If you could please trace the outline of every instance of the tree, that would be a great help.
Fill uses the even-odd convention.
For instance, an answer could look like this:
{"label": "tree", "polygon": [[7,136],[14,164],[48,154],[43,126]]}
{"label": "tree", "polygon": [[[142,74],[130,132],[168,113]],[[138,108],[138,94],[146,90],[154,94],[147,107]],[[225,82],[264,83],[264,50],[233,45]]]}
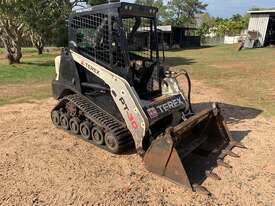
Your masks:
{"label": "tree", "polygon": [[242,21],[242,17],[243,19],[242,15],[238,14],[234,14],[230,19],[233,21]]}
{"label": "tree", "polygon": [[108,2],[108,0],[88,0],[87,3],[93,6],[96,5],[103,4]]}
{"label": "tree", "polygon": [[185,25],[185,26],[189,25],[193,25],[195,22],[195,15],[201,13],[203,13],[208,5],[201,2],[202,1],[196,0],[170,0],[168,3],[169,21],[174,25],[181,26]]}
{"label": "tree", "polygon": [[215,17],[211,17],[208,13],[206,13],[202,15],[201,24],[199,27],[199,34],[202,36],[204,36],[211,33],[216,24],[216,19]]}
{"label": "tree", "polygon": [[22,52],[21,50],[22,44],[26,29],[26,26],[22,20],[22,2],[20,1],[14,0],[10,0],[0,4],[0,38],[5,48],[6,52],[6,56],[9,62],[9,64],[20,63],[20,59],[22,58]]}
{"label": "tree", "polygon": [[37,48],[38,54],[42,54],[44,49],[45,43],[50,41],[54,35],[64,35],[60,33],[55,34],[55,31],[60,28],[65,26],[65,21],[71,12],[73,4],[68,0],[43,0],[45,1],[38,0],[34,0],[30,1],[26,0],[25,1],[23,8],[24,13],[22,13],[24,22],[28,28],[28,32],[31,40],[34,47]]}
{"label": "tree", "polygon": [[248,15],[242,16],[238,14],[236,14],[231,17],[231,18],[228,19],[216,18],[213,23],[213,21],[210,22],[212,23],[206,22],[205,23],[204,28],[202,28],[200,29],[204,29],[207,27],[208,27],[210,32],[214,33],[218,36],[223,36],[228,35],[232,36],[236,35],[240,35],[243,30],[247,28],[249,20],[249,16]]}

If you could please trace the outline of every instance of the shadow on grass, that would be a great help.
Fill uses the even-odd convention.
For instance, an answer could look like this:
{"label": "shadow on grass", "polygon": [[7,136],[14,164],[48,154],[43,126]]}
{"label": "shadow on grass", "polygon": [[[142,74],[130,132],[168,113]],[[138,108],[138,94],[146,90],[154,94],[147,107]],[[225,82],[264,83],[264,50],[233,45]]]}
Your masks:
{"label": "shadow on grass", "polygon": [[44,62],[23,62],[20,64],[25,65],[41,66],[54,66],[54,62],[52,61],[46,61]]}
{"label": "shadow on grass", "polygon": [[[241,122],[244,120],[253,119],[260,115],[262,112],[263,114],[263,110],[258,109],[250,107],[246,107],[242,106],[234,105],[223,103],[219,103],[219,107],[220,106],[222,110],[222,114],[223,114],[227,123],[232,124],[236,124]],[[211,107],[212,103],[195,103],[197,104],[193,104],[194,110],[197,111],[198,111]]]}
{"label": "shadow on grass", "polygon": [[[259,109],[254,108],[241,106],[228,104],[222,103],[218,103],[221,108],[223,117],[224,117],[227,124],[237,124],[242,122],[246,120],[250,120],[255,118],[260,115],[264,111]],[[244,139],[251,131],[249,130],[245,130],[247,131],[234,131],[233,130],[232,135],[236,140],[240,141]],[[192,106],[195,108],[193,108],[195,112],[197,112],[210,107],[212,103],[199,103]]]}
{"label": "shadow on grass", "polygon": [[250,130],[246,130],[244,131],[230,131],[234,139],[240,142],[242,140],[252,131]]}
{"label": "shadow on grass", "polygon": [[196,50],[203,49],[212,48],[216,46],[195,46],[193,47],[187,47],[183,48],[175,49],[168,50],[168,52],[176,52],[188,50]]}
{"label": "shadow on grass", "polygon": [[[217,149],[209,153],[211,146],[214,142],[218,144],[223,141],[214,138],[215,134],[210,132],[208,137],[213,139],[210,142],[210,138],[207,144],[202,145],[202,148],[198,148],[191,153],[186,158],[182,160],[184,166],[188,177],[191,183],[202,184],[206,180],[208,176],[212,177],[215,179],[223,178],[223,176],[215,176],[215,174],[211,175],[207,175],[209,171],[211,171],[218,166],[218,159],[224,160],[223,159],[224,156],[228,156],[230,158],[234,158],[228,155],[233,153],[227,153],[230,149],[232,144],[228,143],[226,145],[222,146],[221,150]],[[253,119],[259,115],[264,111],[257,109],[253,108],[227,104],[222,104],[221,102],[220,106],[222,110],[222,114],[224,117],[227,123],[236,124],[246,120]],[[244,139],[252,131],[245,128],[241,131],[230,131],[231,135],[235,140],[240,141]],[[194,108],[195,112],[197,112],[210,107],[212,105],[209,103],[201,103],[197,104],[194,104]],[[229,167],[231,166],[225,163]],[[220,138],[224,137],[222,135]],[[228,150],[227,149],[228,145]]]}
{"label": "shadow on grass", "polygon": [[164,65],[172,67],[183,65],[183,66],[186,65],[191,65],[197,63],[194,59],[181,57],[166,57],[164,64]]}

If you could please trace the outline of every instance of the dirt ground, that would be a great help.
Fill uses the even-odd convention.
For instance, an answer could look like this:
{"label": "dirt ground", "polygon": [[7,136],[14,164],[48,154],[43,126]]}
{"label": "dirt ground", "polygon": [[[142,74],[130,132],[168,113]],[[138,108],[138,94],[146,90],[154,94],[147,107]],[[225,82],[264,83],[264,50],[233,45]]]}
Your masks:
{"label": "dirt ground", "polygon": [[[232,165],[232,170],[220,167],[214,170],[223,180],[217,181],[208,178],[203,184],[212,192],[213,196],[209,197],[192,192],[151,174],[144,169],[141,158],[135,154],[118,156],[110,154],[95,147],[60,130],[54,128],[49,117],[51,108],[56,104],[52,98],[41,101],[35,101],[31,103],[4,106],[0,108],[0,205],[189,205],[238,205],[242,206],[249,205],[262,205],[271,206],[275,205],[275,146],[274,142],[275,132],[274,119],[267,119],[262,116],[262,111],[256,109],[227,104],[222,104],[224,114],[234,137],[240,140],[247,146],[249,150],[234,149],[235,153],[239,154],[240,158],[226,157],[226,161]],[[222,90],[207,88],[202,82],[194,81],[193,101],[198,103],[195,108],[205,107],[207,101],[223,101]]]}

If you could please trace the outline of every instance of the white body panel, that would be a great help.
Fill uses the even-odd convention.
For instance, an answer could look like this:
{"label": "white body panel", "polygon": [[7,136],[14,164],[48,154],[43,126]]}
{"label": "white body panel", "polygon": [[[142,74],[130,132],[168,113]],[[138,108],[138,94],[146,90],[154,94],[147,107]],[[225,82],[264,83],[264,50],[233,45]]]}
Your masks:
{"label": "white body panel", "polygon": [[59,72],[61,60],[61,56],[57,56],[55,59],[55,64],[56,76],[56,80],[59,80]]}
{"label": "white body panel", "polygon": [[127,127],[131,133],[134,139],[135,145],[138,152],[142,152],[142,141],[145,135],[149,128],[149,123],[147,117],[140,104],[141,101],[135,91],[129,84],[126,80],[119,76],[106,69],[100,65],[92,61],[73,51],[71,51],[72,56],[74,60],[85,68],[104,81],[109,86],[111,90],[111,94],[127,125]]}

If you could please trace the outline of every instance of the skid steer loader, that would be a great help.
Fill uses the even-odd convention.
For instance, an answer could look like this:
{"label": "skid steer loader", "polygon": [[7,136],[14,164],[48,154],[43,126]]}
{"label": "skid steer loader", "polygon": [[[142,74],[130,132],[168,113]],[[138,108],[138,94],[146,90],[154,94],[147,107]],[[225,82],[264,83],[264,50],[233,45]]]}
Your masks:
{"label": "skid steer loader", "polygon": [[[162,67],[159,49],[161,45],[159,41],[160,32],[157,27],[157,8],[128,3],[117,2],[100,5],[73,13],[69,19],[69,44],[55,60],[56,72],[56,78],[52,83],[54,97],[59,101],[51,113],[51,118],[55,126],[63,129],[113,153],[121,153],[135,147],[137,152],[143,159],[146,168],[153,173],[165,177],[174,182],[204,193],[209,194],[208,190],[200,185],[206,177],[221,179],[218,175],[212,172],[213,168],[218,165],[226,167],[232,167],[223,160],[226,155],[237,157],[237,155],[230,150],[234,147],[245,147],[231,137],[220,110],[218,104],[213,104],[213,107],[194,114],[190,100],[191,82],[187,72],[176,74]],[[180,88],[176,78],[180,75],[184,75],[188,79],[189,91],[185,94]]]}

